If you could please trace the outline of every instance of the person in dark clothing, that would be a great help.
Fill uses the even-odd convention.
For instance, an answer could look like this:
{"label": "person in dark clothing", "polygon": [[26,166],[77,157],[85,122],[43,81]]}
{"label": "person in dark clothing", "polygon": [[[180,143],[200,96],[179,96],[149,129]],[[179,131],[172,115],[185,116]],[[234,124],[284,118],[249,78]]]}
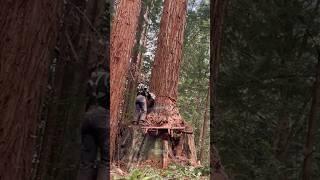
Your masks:
{"label": "person in dark clothing", "polygon": [[149,92],[149,90],[147,86],[143,84],[139,84],[137,90],[137,95],[135,103],[136,105],[136,110],[135,117],[133,123],[136,124],[137,124],[138,121],[138,124],[145,125],[146,123],[145,119],[148,112],[149,113],[150,113],[152,108],[154,105],[155,96],[154,94]]}
{"label": "person in dark clothing", "polygon": [[150,92],[149,94],[148,92],[147,99],[147,114],[148,114],[153,111],[153,110],[155,103],[155,99],[156,97],[154,93]]}
{"label": "person in dark clothing", "polygon": [[[80,167],[78,175],[78,180],[104,180],[109,179],[109,146],[108,136],[109,108],[109,96],[108,79],[107,74],[102,68],[97,69],[91,73],[91,77],[88,83],[87,92],[89,99],[86,109],[84,119],[82,123],[81,130],[81,148]],[[101,159],[98,162],[98,157]]]}

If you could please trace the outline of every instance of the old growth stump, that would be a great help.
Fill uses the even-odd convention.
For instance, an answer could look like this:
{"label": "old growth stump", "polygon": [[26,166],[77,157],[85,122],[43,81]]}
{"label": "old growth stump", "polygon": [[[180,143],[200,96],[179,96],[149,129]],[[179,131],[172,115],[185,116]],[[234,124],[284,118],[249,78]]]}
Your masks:
{"label": "old growth stump", "polygon": [[169,164],[174,163],[184,165],[196,165],[196,152],[194,142],[194,138],[192,130],[187,126],[176,127],[164,126],[159,127],[155,126],[146,126],[132,125],[123,129],[122,134],[119,157],[120,161],[124,164],[126,168],[137,166],[149,165],[153,167],[162,168],[167,168]]}

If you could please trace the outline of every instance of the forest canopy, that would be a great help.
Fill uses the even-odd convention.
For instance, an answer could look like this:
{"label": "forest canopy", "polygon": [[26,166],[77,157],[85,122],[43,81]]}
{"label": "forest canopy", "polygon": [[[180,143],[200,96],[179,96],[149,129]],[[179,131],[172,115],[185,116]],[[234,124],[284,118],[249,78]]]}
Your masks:
{"label": "forest canopy", "polygon": [[[319,45],[320,41],[319,26],[319,1],[314,0],[306,1],[295,0],[291,1],[253,1],[249,0],[243,1],[233,0],[228,3],[225,16],[222,51],[222,61],[220,69],[217,93],[218,105],[218,119],[214,139],[218,146],[223,163],[228,174],[233,179],[301,179],[305,173],[304,162],[309,155],[305,153],[307,148],[312,147],[312,164],[307,168],[311,173],[310,179],[320,179],[320,158],[319,154],[320,138],[319,124],[314,127],[314,144],[306,146],[310,136],[307,139],[308,127],[312,126],[309,121],[313,116],[312,107],[316,106],[312,102],[318,98],[314,93],[317,69],[317,63],[319,63]],[[320,122],[317,114],[315,121]]]}

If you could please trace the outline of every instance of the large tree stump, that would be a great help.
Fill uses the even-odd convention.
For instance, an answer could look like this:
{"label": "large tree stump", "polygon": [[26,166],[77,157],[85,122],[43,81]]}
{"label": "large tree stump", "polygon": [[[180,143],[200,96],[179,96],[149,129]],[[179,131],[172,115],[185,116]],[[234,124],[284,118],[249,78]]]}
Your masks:
{"label": "large tree stump", "polygon": [[184,165],[196,165],[196,151],[194,141],[194,137],[190,128],[185,126],[176,127],[168,126],[144,126],[132,125],[123,129],[121,136],[121,146],[119,150],[119,160],[125,164],[127,168],[144,165],[150,165],[154,167],[162,168],[166,168],[172,163]]}
{"label": "large tree stump", "polygon": [[122,141],[120,152],[120,160],[126,164],[126,169],[134,166],[138,166],[144,163],[153,163],[153,165],[160,167],[162,166],[162,161],[163,147],[162,143],[161,138],[148,133],[145,134],[139,126],[134,125],[126,127],[121,137],[121,143]]}

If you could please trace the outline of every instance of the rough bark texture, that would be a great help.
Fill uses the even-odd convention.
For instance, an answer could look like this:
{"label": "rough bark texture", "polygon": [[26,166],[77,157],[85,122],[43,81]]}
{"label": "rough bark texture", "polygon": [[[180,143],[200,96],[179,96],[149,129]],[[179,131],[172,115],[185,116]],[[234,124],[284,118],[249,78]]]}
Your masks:
{"label": "rough bark texture", "polygon": [[142,130],[137,126],[130,126],[125,128],[123,131],[124,138],[122,138],[120,154],[121,164],[125,165],[125,168],[128,168],[148,163],[153,166],[162,167],[162,143],[161,138],[144,134]]}
{"label": "rough bark texture", "polygon": [[183,121],[176,104],[177,99],[179,75],[180,64],[182,59],[182,52],[186,19],[187,0],[176,1],[164,0],[163,13],[160,24],[160,31],[158,38],[157,48],[150,81],[151,82],[150,87],[151,91],[155,93],[157,97],[155,102],[157,111],[148,115],[147,121],[152,124],[160,126],[165,124],[175,126],[183,126]]}
{"label": "rough bark texture", "polygon": [[203,162],[204,158],[204,149],[205,139],[207,135],[208,123],[208,117],[209,101],[209,94],[210,88],[209,88],[207,97],[206,102],[204,116],[202,127],[200,131],[199,144],[199,159],[197,159],[201,162]]}
{"label": "rough bark texture", "polygon": [[0,180],[23,180],[27,177],[31,177],[32,158],[36,126],[41,106],[41,98],[44,92],[45,88],[49,62],[49,56],[56,39],[60,7],[61,1],[39,0],[33,1],[5,1],[1,2],[0,11],[0,24],[1,28],[0,33],[1,40],[0,45],[0,114],[1,118],[0,125]]}
{"label": "rough bark texture", "polygon": [[163,7],[163,13],[160,24],[160,32],[158,36],[158,40],[156,53],[152,71],[151,82],[150,87],[152,92],[154,92],[159,98],[157,103],[166,103],[160,101],[166,100],[170,100],[175,104],[177,100],[179,73],[180,67],[180,63],[182,59],[182,52],[186,19],[187,0],[183,0],[175,1],[165,0]]}
{"label": "rough bark texture", "polygon": [[307,135],[305,147],[303,167],[303,180],[311,180],[312,178],[312,158],[314,151],[315,138],[316,134],[317,127],[316,123],[320,120],[320,48],[318,48],[318,63],[316,69],[316,80],[313,87],[313,97],[312,102],[308,124]]}
{"label": "rough bark texture", "polygon": [[[153,126],[178,127],[187,127],[187,131],[192,131],[192,128],[182,119],[177,106],[178,88],[180,64],[182,59],[182,52],[186,19],[187,0],[174,1],[168,0],[164,0],[163,13],[160,24],[160,33],[159,33],[156,53],[152,71],[151,82],[150,87],[152,92],[156,94],[155,108],[147,117],[147,122]],[[193,134],[183,134],[177,146],[172,144],[171,139],[167,144],[166,137],[163,141],[165,145],[169,144],[170,146],[169,150],[177,148],[176,154],[170,158],[173,160],[174,158],[187,159],[194,165],[196,164],[196,153]],[[164,160],[164,166],[168,165],[170,161],[168,160]],[[173,153],[167,152],[171,154]]]}
{"label": "rough bark texture", "polygon": [[149,7],[146,5],[144,5],[146,1],[144,1],[144,3],[141,8],[138,23],[136,35],[136,42],[132,55],[132,61],[130,65],[129,73],[127,75],[127,80],[128,82],[126,90],[126,95],[125,102],[129,102],[124,104],[124,111],[123,118],[127,123],[131,123],[133,118],[134,118],[135,108],[135,104],[130,102],[134,102],[136,97],[136,89],[141,69],[142,61],[143,59],[142,48],[145,48],[146,42],[147,23],[146,20],[148,16]]}
{"label": "rough bark texture", "polygon": [[125,83],[129,66],[132,49],[134,45],[135,34],[137,27],[141,4],[140,0],[121,0],[117,6],[116,13],[112,23],[111,37],[110,62],[111,74],[110,79],[111,91],[110,114],[111,112],[110,127],[110,157],[112,161],[114,156],[116,146],[116,140],[118,132],[118,126],[120,115],[120,104],[123,99]]}
{"label": "rough bark texture", "polygon": [[217,86],[219,67],[221,56],[221,50],[222,32],[224,12],[227,4],[226,0],[212,0],[210,6],[211,6],[211,10],[210,14],[211,18],[210,47],[211,45],[210,52],[210,75],[211,73],[210,80],[211,86],[210,91],[210,95],[211,99],[210,106],[211,112],[210,116],[211,122],[210,126],[213,131],[211,134],[210,143],[210,150],[211,148],[210,158],[211,174],[210,178],[216,180],[223,180],[228,179],[224,171],[219,155],[218,151],[214,142],[214,130],[218,128],[216,127],[217,123],[217,114],[216,116],[217,108]]}
{"label": "rough bark texture", "polygon": [[160,129],[156,131],[146,133],[140,126],[131,125],[121,129],[121,133],[122,135],[119,152],[120,166],[127,169],[138,166],[142,166],[149,165],[158,168],[167,168],[169,164],[173,162],[177,164],[186,165],[195,165],[196,155],[194,140],[193,134],[180,134],[178,139],[176,135],[175,137],[172,137],[167,134],[167,129]]}
{"label": "rough bark texture", "polygon": [[107,55],[106,47],[106,43],[98,43],[106,40],[107,37],[101,37],[97,31],[98,26],[101,22],[105,4],[104,0],[95,0],[87,2],[83,0],[68,0],[65,5],[63,22],[56,47],[57,53],[55,57],[56,61],[56,65],[52,74],[54,80],[51,84],[53,88],[52,98],[47,116],[45,134],[40,154],[40,163],[37,170],[35,179],[39,180],[68,179],[75,179],[77,174],[80,154],[80,127],[86,103],[85,94],[87,78],[89,69],[96,64],[106,64],[102,61],[107,61],[106,56],[101,55],[101,51]]}

